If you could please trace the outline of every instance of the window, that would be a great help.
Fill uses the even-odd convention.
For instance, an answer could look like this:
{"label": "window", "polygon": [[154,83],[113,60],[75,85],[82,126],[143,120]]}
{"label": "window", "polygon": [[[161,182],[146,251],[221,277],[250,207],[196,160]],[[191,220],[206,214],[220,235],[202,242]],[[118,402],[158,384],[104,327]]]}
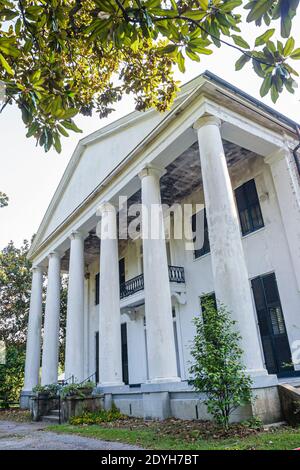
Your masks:
{"label": "window", "polygon": [[294,374],[294,369],[292,365],[291,351],[285,325],[284,317],[280,300],[275,274],[273,273],[254,278],[251,282],[258,320],[266,366],[269,374],[276,374],[283,377]]}
{"label": "window", "polygon": [[100,274],[98,274],[100,273],[96,274],[95,279],[95,305],[98,305],[99,303],[99,286]]}
{"label": "window", "polygon": [[245,235],[255,231],[264,226],[259,200],[254,179],[252,179],[241,186],[235,190],[235,194],[239,215],[242,234]]}
{"label": "window", "polygon": [[122,376],[124,384],[127,385],[129,384],[129,378],[128,357],[128,353],[127,332],[127,324],[122,322],[121,327],[121,342],[122,362]]}
{"label": "window", "polygon": [[208,229],[206,213],[206,208],[197,213],[192,216],[192,229],[194,236],[193,240],[194,244],[194,255],[195,259],[196,259],[210,252],[210,247]]}
{"label": "window", "polygon": [[121,258],[119,261],[119,279],[120,285],[123,285],[125,282],[125,258]]}
{"label": "window", "polygon": [[176,311],[174,307],[172,307],[173,326],[174,339],[175,345],[176,358],[177,368],[177,376],[180,377],[181,377],[180,363],[179,348],[178,335],[177,326]]}

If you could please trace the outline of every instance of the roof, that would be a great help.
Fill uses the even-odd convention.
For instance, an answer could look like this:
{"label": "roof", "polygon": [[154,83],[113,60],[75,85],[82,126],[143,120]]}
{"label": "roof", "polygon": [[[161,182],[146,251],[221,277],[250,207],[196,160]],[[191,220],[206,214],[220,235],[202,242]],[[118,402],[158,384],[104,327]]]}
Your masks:
{"label": "roof", "polygon": [[[197,95],[202,88],[207,83],[222,89],[230,97],[234,94],[244,103],[251,105],[256,110],[268,115],[276,122],[288,128],[294,134],[299,126],[296,122],[292,120],[226,81],[217,76],[209,71],[205,72],[183,85],[179,94],[173,106],[169,112],[165,114],[159,123],[122,161],[118,167],[123,165],[128,160],[155,136],[159,133],[161,129],[167,125],[177,112],[187,106],[192,98]],[[40,245],[45,243],[43,237],[46,228],[60,200],[60,198],[67,186],[77,166],[86,147],[111,134],[117,132],[125,127],[134,125],[135,122],[156,111],[152,109],[143,113],[135,111],[105,126],[80,140],[77,145],[51,201],[32,244],[28,255],[32,260],[39,249]],[[45,239],[52,238],[52,233]],[[53,233],[57,233],[55,228]]]}
{"label": "roof", "polygon": [[279,120],[288,125],[295,128],[300,127],[300,124],[287,117],[273,108],[265,104],[261,101],[257,99],[245,92],[239,88],[233,85],[209,71],[207,69],[202,75],[202,77],[224,87],[240,96],[256,106],[261,109],[270,114]]}

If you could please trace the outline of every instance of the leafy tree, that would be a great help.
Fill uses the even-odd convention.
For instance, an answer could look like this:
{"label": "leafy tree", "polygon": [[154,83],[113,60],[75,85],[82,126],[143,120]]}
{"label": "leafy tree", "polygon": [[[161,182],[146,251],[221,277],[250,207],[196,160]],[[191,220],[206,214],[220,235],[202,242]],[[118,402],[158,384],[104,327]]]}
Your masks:
{"label": "leafy tree", "polygon": [[31,263],[27,258],[27,254],[29,247],[29,243],[25,240],[23,244],[20,248],[15,247],[14,243],[10,242],[0,253],[0,339],[11,345],[23,345],[26,341],[27,325],[30,300],[31,280]]}
{"label": "leafy tree", "polygon": [[8,196],[4,193],[0,191],[0,208],[4,207],[8,205]]}
{"label": "leafy tree", "polygon": [[196,332],[191,353],[194,361],[190,369],[193,379],[191,382],[197,392],[206,393],[205,403],[209,412],[218,423],[226,429],[228,428],[230,416],[235,409],[244,404],[251,402],[251,379],[245,372],[241,359],[243,353],[239,345],[241,337],[236,331],[236,322],[232,320],[229,312],[222,305],[216,308],[214,301],[208,298],[204,301],[203,310],[203,319],[196,317],[194,321],[196,328]]}
{"label": "leafy tree", "polygon": [[[26,345],[27,328],[30,303],[31,281],[31,264],[27,257],[29,247],[29,243],[25,240],[20,248],[15,247],[14,243],[10,242],[7,247],[0,252],[0,340],[5,342],[7,360],[5,365],[0,366],[0,399],[4,396],[8,396],[10,400],[17,401],[18,397],[19,391],[23,384],[24,374],[24,361]],[[65,366],[64,365],[65,333],[67,302],[67,280],[64,276],[62,284],[61,295],[60,335],[60,351],[59,358],[61,367]],[[44,287],[44,301],[45,303],[46,288],[46,284]]]}
{"label": "leafy tree", "polygon": [[[69,131],[81,132],[72,120],[77,113],[89,115],[95,110],[101,117],[107,115],[124,93],[134,93],[137,109],[142,110],[152,106],[162,111],[168,108],[177,93],[178,86],[173,77],[174,64],[184,73],[186,57],[199,62],[201,55],[212,54],[212,45],[231,47],[242,53],[236,64],[237,71],[250,61],[255,73],[262,79],[261,96],[270,93],[274,103],[284,88],[293,94],[295,86],[294,77],[298,75],[291,65],[292,61],[300,58],[300,49],[290,35],[293,20],[297,12],[299,0],[169,0],[0,0],[0,79],[6,86],[6,100],[3,106],[15,102],[21,111],[23,120],[28,130],[27,137],[34,136],[47,152],[53,144],[57,151],[61,151],[61,136],[68,136]],[[241,34],[240,25],[255,22],[259,34],[253,46]],[[280,34],[284,41],[274,41],[276,23],[280,19]],[[245,20],[242,14],[241,6],[248,14]]]}
{"label": "leafy tree", "polygon": [[0,406],[8,408],[11,402],[18,402],[21,390],[23,386],[24,378],[25,356],[25,351],[23,347],[14,345],[15,346],[10,345],[7,349],[6,354],[6,360],[5,364],[0,364]]}

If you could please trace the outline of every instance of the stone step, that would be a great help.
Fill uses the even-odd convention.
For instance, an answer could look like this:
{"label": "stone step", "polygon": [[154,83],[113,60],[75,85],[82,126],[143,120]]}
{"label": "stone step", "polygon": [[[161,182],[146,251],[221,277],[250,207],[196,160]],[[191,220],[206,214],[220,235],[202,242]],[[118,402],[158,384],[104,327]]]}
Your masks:
{"label": "stone step", "polygon": [[46,415],[42,417],[42,421],[45,422],[50,422],[58,424],[59,422],[59,416],[57,415]]}
{"label": "stone step", "polygon": [[52,410],[48,413],[51,415],[59,416],[59,410],[57,409],[53,410]]}

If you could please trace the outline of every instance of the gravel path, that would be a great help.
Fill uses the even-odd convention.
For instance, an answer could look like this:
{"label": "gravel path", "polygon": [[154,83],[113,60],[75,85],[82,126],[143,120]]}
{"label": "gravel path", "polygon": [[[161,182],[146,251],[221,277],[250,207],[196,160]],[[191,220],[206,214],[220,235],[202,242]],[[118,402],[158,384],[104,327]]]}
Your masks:
{"label": "gravel path", "polygon": [[0,450],[139,450],[139,448],[131,445],[121,443],[104,441],[100,440],[73,435],[63,434],[58,434],[44,430],[49,425],[46,423],[18,423],[10,421],[0,421]]}

